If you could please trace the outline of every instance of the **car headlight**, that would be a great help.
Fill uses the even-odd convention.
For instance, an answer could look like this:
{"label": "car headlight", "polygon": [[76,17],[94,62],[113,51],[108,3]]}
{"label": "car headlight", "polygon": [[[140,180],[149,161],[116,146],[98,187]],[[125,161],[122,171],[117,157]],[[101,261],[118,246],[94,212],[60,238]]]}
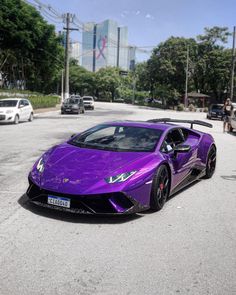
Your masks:
{"label": "car headlight", "polygon": [[6,113],[7,114],[13,113],[15,111],[11,110],[7,110]]}
{"label": "car headlight", "polygon": [[138,171],[130,171],[132,172],[128,172],[116,175],[117,176],[113,176],[106,178],[105,179],[106,182],[111,184],[114,183],[118,183],[123,182],[127,180]]}
{"label": "car headlight", "polygon": [[36,167],[37,171],[41,173],[44,171],[44,163],[43,158],[40,158],[40,159]]}

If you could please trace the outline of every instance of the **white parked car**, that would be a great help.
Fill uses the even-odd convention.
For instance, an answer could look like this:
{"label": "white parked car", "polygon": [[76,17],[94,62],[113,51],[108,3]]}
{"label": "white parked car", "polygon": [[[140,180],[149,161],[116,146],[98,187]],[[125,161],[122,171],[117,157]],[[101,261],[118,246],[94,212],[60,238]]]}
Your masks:
{"label": "white parked car", "polygon": [[20,98],[9,98],[5,99],[0,99],[0,122],[3,123],[13,122],[13,123],[17,124],[21,121],[31,121],[33,120],[33,116],[34,114],[32,106],[29,100],[28,99]]}
{"label": "white parked car", "polygon": [[233,132],[231,131],[236,130],[236,108],[234,108],[232,118],[231,116],[230,123],[230,132]]}
{"label": "white parked car", "polygon": [[83,99],[85,109],[89,109],[94,110],[94,98],[91,96],[84,96],[82,97]]}

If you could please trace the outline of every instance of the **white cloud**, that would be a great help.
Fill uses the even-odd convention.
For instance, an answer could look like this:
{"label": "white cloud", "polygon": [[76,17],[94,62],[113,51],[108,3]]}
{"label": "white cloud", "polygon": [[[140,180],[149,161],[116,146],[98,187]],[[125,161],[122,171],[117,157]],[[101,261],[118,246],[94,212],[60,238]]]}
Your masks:
{"label": "white cloud", "polygon": [[135,14],[138,15],[141,13],[140,10],[137,10]]}
{"label": "white cloud", "polygon": [[154,16],[150,15],[152,14],[147,13],[145,17],[145,18],[150,19],[154,19]]}

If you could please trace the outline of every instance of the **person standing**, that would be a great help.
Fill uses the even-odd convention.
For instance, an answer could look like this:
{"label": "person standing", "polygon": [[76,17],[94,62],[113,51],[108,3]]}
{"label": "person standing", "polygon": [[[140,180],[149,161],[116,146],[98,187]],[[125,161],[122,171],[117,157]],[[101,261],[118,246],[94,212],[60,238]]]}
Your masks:
{"label": "person standing", "polygon": [[224,105],[223,109],[224,115],[223,131],[224,133],[227,125],[227,131],[231,130],[230,129],[230,118],[232,114],[233,110],[233,106],[231,101],[230,98],[227,98]]}

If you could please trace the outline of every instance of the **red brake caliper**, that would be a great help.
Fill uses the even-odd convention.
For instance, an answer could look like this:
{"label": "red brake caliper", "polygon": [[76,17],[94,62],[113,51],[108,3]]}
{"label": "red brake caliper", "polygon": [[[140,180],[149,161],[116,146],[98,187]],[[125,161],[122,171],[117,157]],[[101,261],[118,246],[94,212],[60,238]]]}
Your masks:
{"label": "red brake caliper", "polygon": [[162,191],[164,188],[164,184],[162,183],[160,183],[160,190]]}

